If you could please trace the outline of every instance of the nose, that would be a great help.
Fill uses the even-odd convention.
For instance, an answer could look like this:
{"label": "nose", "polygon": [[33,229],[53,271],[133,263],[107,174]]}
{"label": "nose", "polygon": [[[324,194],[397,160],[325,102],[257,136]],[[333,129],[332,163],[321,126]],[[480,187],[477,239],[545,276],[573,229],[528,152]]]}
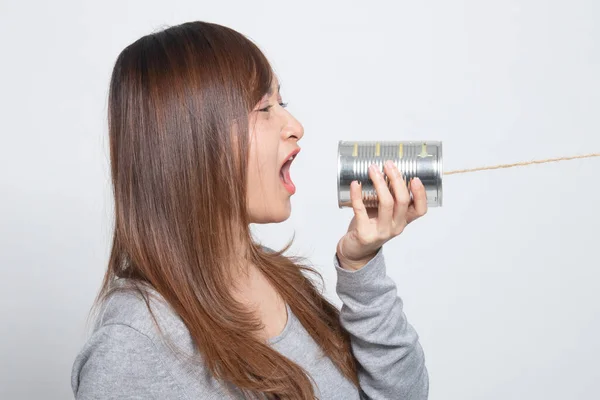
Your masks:
{"label": "nose", "polygon": [[298,141],[304,136],[304,129],[302,124],[295,118],[289,113],[289,117],[287,121],[286,128],[284,129],[285,139],[294,138]]}

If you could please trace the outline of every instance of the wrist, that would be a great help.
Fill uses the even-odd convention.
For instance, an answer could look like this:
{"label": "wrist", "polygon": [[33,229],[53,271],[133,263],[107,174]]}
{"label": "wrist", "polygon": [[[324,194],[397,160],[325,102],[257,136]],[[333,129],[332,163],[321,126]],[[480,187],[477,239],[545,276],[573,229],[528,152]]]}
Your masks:
{"label": "wrist", "polygon": [[340,267],[346,270],[353,271],[357,271],[363,268],[367,264],[376,256],[380,249],[377,250],[370,254],[366,256],[356,260],[352,259],[348,259],[340,255],[339,250],[336,254]]}

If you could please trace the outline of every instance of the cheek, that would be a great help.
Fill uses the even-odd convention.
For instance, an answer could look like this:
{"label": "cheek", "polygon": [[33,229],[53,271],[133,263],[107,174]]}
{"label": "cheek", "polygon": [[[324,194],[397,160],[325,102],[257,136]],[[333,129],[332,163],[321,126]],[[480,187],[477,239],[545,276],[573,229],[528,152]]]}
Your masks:
{"label": "cheek", "polygon": [[251,199],[265,199],[269,197],[268,194],[273,191],[279,172],[277,169],[278,159],[278,143],[273,144],[273,141],[261,140],[260,133],[257,132],[257,136],[251,140],[250,144],[248,166],[248,192]]}
{"label": "cheek", "polygon": [[277,169],[279,160],[279,135],[278,130],[273,128],[270,123],[259,123],[256,124],[256,128],[250,132],[250,151],[249,168],[254,174],[266,179],[270,179],[274,176],[276,177],[278,173]]}
{"label": "cheek", "polygon": [[285,190],[280,186],[279,173],[279,135],[274,135],[273,132],[257,131],[255,135],[250,142],[248,166],[248,184],[246,200],[251,221],[258,223],[267,223],[280,222],[286,219],[290,213],[290,204],[285,202],[283,194]]}

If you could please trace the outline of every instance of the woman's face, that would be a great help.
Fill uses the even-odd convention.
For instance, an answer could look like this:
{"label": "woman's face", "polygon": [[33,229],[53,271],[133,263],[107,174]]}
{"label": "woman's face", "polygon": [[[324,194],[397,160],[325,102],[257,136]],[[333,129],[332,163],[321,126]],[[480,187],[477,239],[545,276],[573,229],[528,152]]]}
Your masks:
{"label": "woman's face", "polygon": [[297,142],[303,137],[304,130],[301,124],[286,110],[279,92],[279,86],[278,79],[274,77],[270,90],[253,109],[249,116],[250,142],[247,200],[248,211],[251,223],[268,223],[285,221],[291,213],[290,197],[295,193],[295,187],[289,175],[290,158],[295,156],[300,149]]}

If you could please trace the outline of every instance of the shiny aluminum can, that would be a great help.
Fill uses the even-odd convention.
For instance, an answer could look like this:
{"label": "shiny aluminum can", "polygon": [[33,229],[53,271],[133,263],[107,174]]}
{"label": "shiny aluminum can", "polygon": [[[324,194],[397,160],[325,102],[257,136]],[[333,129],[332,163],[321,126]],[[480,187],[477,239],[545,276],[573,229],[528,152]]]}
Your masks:
{"label": "shiny aluminum can", "polygon": [[[438,141],[424,142],[400,141],[340,141],[338,145],[338,171],[337,178],[338,204],[340,208],[351,207],[350,185],[353,180],[357,180],[362,183],[363,202],[367,208],[376,208],[378,204],[377,194],[368,174],[368,169],[371,164],[377,164],[382,172],[384,164],[387,160],[393,161],[403,175],[408,185],[412,178],[417,177],[421,180],[426,190],[428,206],[433,207],[442,206],[442,180],[443,174],[442,151],[442,143]],[[388,178],[384,174],[385,180],[389,182]]]}

